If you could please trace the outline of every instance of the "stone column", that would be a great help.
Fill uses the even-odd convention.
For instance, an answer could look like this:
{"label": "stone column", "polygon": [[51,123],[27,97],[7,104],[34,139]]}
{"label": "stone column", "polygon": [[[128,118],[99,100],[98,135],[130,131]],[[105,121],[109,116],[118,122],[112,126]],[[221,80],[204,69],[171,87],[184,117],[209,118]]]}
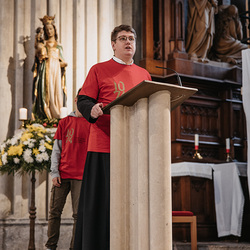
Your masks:
{"label": "stone column", "polygon": [[130,250],[137,250],[141,249],[146,250],[150,249],[149,246],[149,180],[149,168],[148,170],[149,162],[148,152],[149,148],[148,145],[149,141],[148,128],[148,98],[141,98],[134,106],[130,108],[129,117],[129,142],[128,146],[129,154],[128,171],[130,181],[129,182],[129,196],[130,198],[129,203],[130,207],[129,209],[130,217],[129,215],[130,233]]}
{"label": "stone column", "polygon": [[[110,59],[113,54],[113,53],[111,45],[111,41],[110,36],[111,38],[111,33],[115,25],[114,24],[114,14],[109,11],[114,9],[114,3],[109,0],[101,0],[103,1],[99,1],[100,7],[98,11],[98,27],[99,27],[98,31],[98,35],[100,38],[98,42],[99,53],[98,57],[98,61],[105,61]],[[108,16],[107,13],[111,13]]]}
{"label": "stone column", "polygon": [[61,4],[64,8],[61,7],[60,16],[61,17],[60,22],[60,41],[58,41],[62,44],[63,48],[63,54],[64,60],[69,64],[66,68],[66,76],[67,98],[67,105],[68,113],[70,113],[73,109],[74,102],[74,98],[77,92],[73,92],[74,86],[75,85],[73,75],[73,65],[74,59],[72,51],[73,51],[73,38],[74,36],[72,26],[73,28],[74,18],[72,18],[73,14],[73,7],[74,7],[71,1],[63,0],[61,0]]}
{"label": "stone column", "polygon": [[111,108],[111,182],[111,209],[110,226],[111,241],[110,250],[168,250],[172,249],[172,216],[171,193],[171,151],[170,116],[170,92],[165,90],[157,92],[149,97],[140,99],[132,107],[126,107],[121,105],[117,105]]}
{"label": "stone column", "polygon": [[[98,1],[96,0],[87,0],[86,9],[86,37],[85,39],[86,43],[86,57],[89,59],[86,61],[86,65],[87,73],[92,66],[98,62],[98,7]],[[107,43],[106,46],[108,46]]]}
{"label": "stone column", "polygon": [[171,182],[171,135],[170,98],[170,93],[167,91],[159,91],[149,97],[149,176],[150,218],[150,250],[168,250],[172,249],[172,205]]}
{"label": "stone column", "polygon": [[85,12],[85,2],[83,1],[76,1],[74,6],[73,15],[75,17],[73,21],[73,45],[72,43],[73,56],[74,60],[73,61],[73,78],[76,85],[75,86],[74,93],[77,93],[77,90],[82,86],[85,79],[86,73],[87,75],[85,64],[86,53],[84,47],[85,49],[85,33],[86,29],[84,24],[86,16]]}
{"label": "stone column", "polygon": [[[128,178],[129,174],[128,169],[128,150],[126,142],[128,138],[128,131],[126,119],[126,110],[123,106],[117,105],[111,112],[111,122],[113,129],[111,129],[111,142],[112,154],[118,157],[111,157],[111,161],[110,178],[111,181],[110,186],[111,191],[110,200],[111,208],[110,215],[110,234],[116,234],[110,237],[110,249],[123,250],[125,246],[129,246],[129,228],[125,226],[129,224],[129,193]],[[119,223],[112,223],[112,221],[117,222]]]}

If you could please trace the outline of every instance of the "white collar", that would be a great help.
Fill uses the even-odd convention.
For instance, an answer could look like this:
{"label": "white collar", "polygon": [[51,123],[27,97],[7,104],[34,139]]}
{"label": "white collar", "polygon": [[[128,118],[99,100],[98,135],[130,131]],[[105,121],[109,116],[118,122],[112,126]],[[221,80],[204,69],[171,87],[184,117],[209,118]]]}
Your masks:
{"label": "white collar", "polygon": [[132,61],[130,64],[126,64],[124,61],[114,56],[111,58],[118,63],[126,65],[132,65],[134,62],[133,58]]}

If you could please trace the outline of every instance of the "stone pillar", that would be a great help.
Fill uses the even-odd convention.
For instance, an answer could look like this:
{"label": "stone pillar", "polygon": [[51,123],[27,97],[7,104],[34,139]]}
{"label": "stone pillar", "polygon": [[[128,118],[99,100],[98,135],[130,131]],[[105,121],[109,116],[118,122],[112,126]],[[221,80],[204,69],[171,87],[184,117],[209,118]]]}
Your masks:
{"label": "stone pillar", "polygon": [[61,29],[60,23],[59,21],[61,20],[60,5],[60,0],[48,0],[47,3],[47,13],[44,13],[44,15],[54,16],[54,15],[56,16],[55,23],[56,21],[57,31],[59,35],[59,41],[61,38],[60,33],[61,35],[61,31],[60,27]]}
{"label": "stone pillar", "polygon": [[6,139],[6,137],[13,133],[15,129],[15,104],[14,97],[15,85],[14,87],[15,79],[15,73],[14,50],[13,46],[14,40],[14,10],[14,5],[13,1],[1,1],[1,9],[10,11],[0,11],[0,21],[1,19],[0,28],[0,59],[1,63],[0,68],[0,77],[1,81],[0,88],[0,111],[1,123],[0,140],[1,142]]}
{"label": "stone pillar", "polygon": [[76,1],[74,7],[73,11],[73,15],[75,18],[73,20],[73,45],[72,43],[73,56],[74,60],[73,61],[73,78],[76,85],[74,86],[75,88],[73,92],[76,93],[79,88],[82,87],[85,77],[87,73],[85,64],[86,56],[85,45],[86,47],[85,38],[85,34],[86,30],[85,23],[86,14],[85,5],[85,1]]}
{"label": "stone pillar", "polygon": [[[99,50],[98,61],[105,61],[110,59],[113,54],[112,48],[111,45],[111,33],[113,29],[115,26],[114,17],[114,13],[110,12],[110,10],[114,9],[114,3],[109,0],[101,0],[103,1],[99,1],[100,7],[98,11],[98,35],[100,38],[98,41],[98,46]],[[108,16],[107,13],[111,13]]]}
{"label": "stone pillar", "polygon": [[[74,21],[74,18],[72,18],[73,14],[73,9],[74,7],[71,1],[63,0],[61,0],[61,4],[60,19],[59,23],[60,25],[60,38],[59,42],[62,44],[63,48],[63,54],[64,60],[69,64],[66,68],[66,76],[67,98],[67,105],[68,113],[69,113],[73,110],[74,100],[77,90],[73,93],[75,82],[74,84],[73,71],[74,60],[73,53],[73,29],[72,29]],[[61,7],[63,6],[64,8]]]}
{"label": "stone pillar", "polygon": [[149,141],[149,136],[148,132],[149,126],[148,122],[149,118],[148,113],[148,98],[143,98],[138,101],[130,110],[129,115],[129,131],[130,135],[129,137],[130,143],[128,144],[130,157],[128,164],[130,180],[129,184],[130,190],[129,195],[130,193],[130,211],[130,225],[134,225],[130,229],[130,245],[132,250],[143,249],[147,250],[151,248],[149,248],[149,184],[149,168],[148,170],[149,163],[149,159],[148,155],[149,149],[148,145]]}
{"label": "stone pillar", "polygon": [[172,215],[171,192],[171,151],[170,116],[170,92],[165,90],[154,93],[148,98],[139,99],[136,104],[130,107],[118,105],[111,108],[111,182],[110,186],[111,190],[110,198],[111,210],[110,214],[111,250],[123,250],[127,249],[136,250],[168,250],[172,249]]}
{"label": "stone pillar", "polygon": [[150,250],[168,250],[172,249],[172,204],[171,181],[171,133],[170,100],[170,93],[167,91],[160,91],[150,96],[149,101],[149,185],[150,209]]}
{"label": "stone pillar", "polygon": [[[86,45],[86,56],[88,59],[86,62],[86,67],[87,73],[92,66],[98,62],[98,7],[98,1],[96,0],[87,0],[86,9],[86,32],[85,30],[86,38],[85,37]],[[106,46],[108,46],[107,43]]]}
{"label": "stone pillar", "polygon": [[[125,249],[124,247],[129,245],[129,232],[128,228],[123,226],[128,224],[129,216],[128,188],[128,155],[128,149],[126,143],[128,136],[128,131],[126,119],[126,110],[123,106],[117,105],[112,111],[111,120],[111,124],[113,124],[114,129],[111,130],[111,148],[114,148],[113,154],[118,156],[111,158],[111,162],[110,179],[111,180],[110,187],[111,192],[110,199],[111,208],[110,213],[110,235],[112,235],[115,231],[115,237],[110,237],[110,250],[114,249],[119,250]],[[119,223],[112,223],[113,219],[115,221],[119,221]]]}

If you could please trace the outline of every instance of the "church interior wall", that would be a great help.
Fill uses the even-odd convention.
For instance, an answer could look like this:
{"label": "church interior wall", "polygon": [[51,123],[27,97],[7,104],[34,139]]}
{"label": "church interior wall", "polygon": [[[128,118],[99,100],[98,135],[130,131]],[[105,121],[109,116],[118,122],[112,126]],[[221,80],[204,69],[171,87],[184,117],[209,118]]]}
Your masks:
{"label": "church interior wall", "polygon": [[[27,0],[20,1],[8,0],[1,0],[0,21],[0,76],[1,82],[0,87],[1,123],[0,138],[1,142],[13,135],[16,130],[20,128],[21,124],[19,120],[19,108],[24,107],[28,109],[28,119],[31,119],[33,87],[33,78],[32,67],[34,62],[35,50],[34,45],[36,27],[42,27],[40,19],[45,15],[55,16],[55,24],[59,37],[58,41],[63,47],[64,58],[68,65],[66,69],[67,101],[68,113],[75,109],[74,98],[77,91],[82,85],[90,67],[96,63],[110,59],[113,54],[110,42],[110,35],[113,28],[122,23],[133,25],[133,7],[141,1],[109,0],[43,0],[39,1]],[[2,175],[0,179],[0,249],[22,249],[15,246],[27,246],[28,242],[29,212],[31,189],[31,176],[27,175],[22,176]],[[47,222],[50,191],[52,182],[49,174],[44,172],[36,175],[36,231],[37,249],[42,249],[46,239]],[[60,249],[69,242],[72,220],[71,199],[69,195],[62,217],[61,240]]]}
{"label": "church interior wall", "polygon": [[[75,108],[74,97],[77,91],[82,85],[87,74],[92,65],[98,62],[107,60],[113,55],[110,43],[110,33],[115,26],[124,23],[134,26],[137,33],[137,52],[134,58],[136,64],[140,63],[146,48],[145,30],[142,23],[144,9],[143,4],[155,1],[129,0],[42,0],[38,1],[28,0],[1,0],[0,21],[0,77],[1,81],[0,88],[0,108],[1,123],[0,142],[13,135],[15,130],[21,126],[18,112],[19,108],[24,107],[28,109],[28,120],[31,116],[33,87],[33,74],[31,70],[34,62],[35,51],[34,47],[36,27],[42,26],[40,19],[45,15],[55,16],[55,23],[59,36],[59,41],[63,46],[65,60],[68,64],[66,71],[67,97],[68,113]],[[18,245],[22,249],[28,245],[29,213],[31,190],[31,176],[3,175],[0,179],[0,243],[0,249],[21,249],[14,246]],[[36,174],[36,239],[37,249],[42,249],[46,239],[48,212],[51,184],[51,179],[48,173],[43,172],[42,174]],[[166,62],[175,67],[177,71],[182,71],[184,83],[193,83],[192,76],[187,76],[186,72],[190,61],[184,64],[172,64],[169,55],[173,57],[173,61],[184,61],[181,57],[183,53],[172,53],[175,45],[170,35],[170,23],[171,19],[170,4],[173,0],[165,0],[167,17],[162,18],[166,26],[164,31],[167,35],[163,38],[167,41],[161,55]],[[59,249],[63,249],[69,243],[72,220],[71,201],[70,195],[64,208]],[[154,64],[151,68],[152,58],[146,56],[145,60],[149,60],[149,70],[155,71]],[[238,6],[246,0],[231,0],[232,4],[237,2]],[[206,84],[206,76],[202,76],[202,83]],[[193,138],[189,137],[184,143],[192,142]],[[184,16],[185,23],[187,23],[187,14],[185,11]],[[178,44],[183,49],[184,40]],[[183,1],[186,10],[188,0]],[[172,79],[164,75],[167,81]],[[161,80],[165,78],[157,76]],[[190,146],[188,150],[194,150]],[[201,65],[202,70],[204,65]]]}

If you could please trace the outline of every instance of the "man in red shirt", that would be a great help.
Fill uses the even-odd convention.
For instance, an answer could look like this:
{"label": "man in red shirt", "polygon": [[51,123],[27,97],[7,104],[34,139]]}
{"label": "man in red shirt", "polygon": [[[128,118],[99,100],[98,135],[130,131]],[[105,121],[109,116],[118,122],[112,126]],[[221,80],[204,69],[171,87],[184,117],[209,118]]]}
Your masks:
{"label": "man in red shirt", "polygon": [[136,48],[136,33],[134,29],[127,25],[120,25],[114,29],[111,35],[111,43],[114,53],[113,58],[108,61],[96,64],[90,70],[84,83],[78,99],[78,109],[87,120],[91,123],[87,157],[86,161],[80,198],[79,203],[74,250],[109,250],[110,224],[110,115],[103,114],[102,108],[144,80],[151,80],[150,74],[144,69],[134,64],[133,58]]}
{"label": "man in red shirt", "polygon": [[[53,147],[51,159],[51,175],[53,184],[51,192],[50,206],[48,226],[48,239],[46,245],[47,249],[56,249],[59,238],[61,216],[66,200],[67,196],[71,190],[71,192],[73,215],[74,221],[72,237],[70,249],[73,249],[75,228],[76,223],[79,198],[80,193],[85,162],[86,157],[90,123],[84,119],[77,108],[76,111],[71,113],[70,115],[60,120],[58,126],[56,133],[54,137],[55,141]],[[75,100],[77,103],[78,95],[81,89],[80,89]]]}

